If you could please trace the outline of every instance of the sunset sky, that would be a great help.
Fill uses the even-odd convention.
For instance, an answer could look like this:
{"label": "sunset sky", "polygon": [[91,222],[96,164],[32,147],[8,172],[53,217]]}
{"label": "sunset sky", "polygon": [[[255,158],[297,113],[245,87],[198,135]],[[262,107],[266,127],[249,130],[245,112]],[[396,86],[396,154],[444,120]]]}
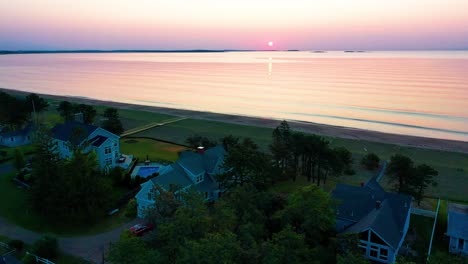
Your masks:
{"label": "sunset sky", "polygon": [[451,49],[468,49],[468,0],[286,0],[237,0],[233,1],[217,0],[73,0],[0,0],[0,50],[35,49],[270,49],[268,42],[272,41],[274,49],[316,49],[333,50],[356,49],[374,50]]}

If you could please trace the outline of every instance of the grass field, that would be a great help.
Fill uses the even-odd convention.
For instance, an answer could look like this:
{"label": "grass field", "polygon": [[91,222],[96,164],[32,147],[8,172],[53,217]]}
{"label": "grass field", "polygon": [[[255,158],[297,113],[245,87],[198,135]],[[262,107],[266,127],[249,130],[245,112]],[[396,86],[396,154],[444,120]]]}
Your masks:
{"label": "grass field", "polygon": [[35,152],[35,146],[31,144],[30,145],[20,146],[15,148],[11,148],[2,146],[0,146],[0,151],[5,151],[6,153],[6,157],[0,156],[0,161],[5,160],[10,160],[14,158],[15,156],[15,149],[18,149],[25,155],[31,154]]}
{"label": "grass field", "polygon": [[147,156],[152,161],[160,161],[173,162],[178,159],[178,153],[187,149],[182,146],[166,143],[150,139],[140,138],[123,138],[120,145],[121,147],[121,153],[127,154],[131,154],[140,159],[140,161],[145,160]]}
{"label": "grass field", "polygon": [[[103,218],[95,224],[87,224],[63,225],[50,223],[35,213],[32,209],[28,200],[28,194],[26,190],[18,188],[10,180],[14,173],[0,174],[0,192],[2,195],[2,201],[9,201],[7,202],[0,202],[0,215],[15,224],[34,231],[44,233],[52,233],[61,236],[90,235],[110,230],[119,226],[131,220],[122,213],[116,214],[112,216]],[[121,196],[126,191],[118,189],[113,194],[116,198]]]}
{"label": "grass field", "polygon": [[[399,146],[390,144],[381,143],[359,140],[336,138],[328,138],[333,146],[338,146],[345,147],[353,153],[353,157],[355,164],[356,175],[352,176],[342,176],[335,181],[355,184],[359,184],[364,179],[368,178],[367,171],[361,169],[358,164],[363,155],[370,152],[374,152],[382,159],[388,159],[393,155],[398,153],[409,156],[414,160],[416,164],[422,163],[426,163],[436,168],[440,172],[437,178],[438,186],[427,190],[427,195],[431,197],[439,197],[452,200],[468,201],[468,195],[465,190],[468,185],[468,154]],[[250,137],[266,151],[271,141],[272,129],[202,120],[187,119],[160,127],[153,128],[136,134],[134,136],[148,137],[183,144],[186,138],[193,135],[202,135],[210,138],[214,140],[218,140],[223,137],[230,134],[242,137]],[[390,189],[391,185],[388,181],[388,177],[385,175],[382,182],[385,187]],[[286,185],[299,185],[300,183],[286,183]],[[291,189],[287,186],[278,188]]]}

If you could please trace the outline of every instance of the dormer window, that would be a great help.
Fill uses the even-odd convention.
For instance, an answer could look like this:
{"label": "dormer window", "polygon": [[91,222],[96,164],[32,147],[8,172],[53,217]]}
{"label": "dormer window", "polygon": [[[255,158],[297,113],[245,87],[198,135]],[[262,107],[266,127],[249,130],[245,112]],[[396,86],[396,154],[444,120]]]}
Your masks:
{"label": "dormer window", "polygon": [[200,175],[196,177],[196,182],[199,183],[203,181],[204,180],[204,176],[202,175]]}

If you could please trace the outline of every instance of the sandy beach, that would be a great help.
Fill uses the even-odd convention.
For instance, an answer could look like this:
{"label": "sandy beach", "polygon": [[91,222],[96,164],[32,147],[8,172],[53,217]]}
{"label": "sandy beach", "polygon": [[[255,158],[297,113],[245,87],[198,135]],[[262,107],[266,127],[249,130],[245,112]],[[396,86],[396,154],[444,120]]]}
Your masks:
{"label": "sandy beach", "polygon": [[[414,147],[456,152],[468,153],[468,142],[412,136],[388,133],[344,127],[327,125],[309,122],[294,120],[287,120],[293,130],[333,137],[353,139],[356,140],[365,140],[383,143]],[[109,106],[117,108],[154,112],[177,116],[206,120],[246,125],[273,128],[277,126],[280,120],[256,117],[245,116],[224,114],[187,110],[158,107],[132,104],[97,100],[88,98],[37,94],[43,97],[58,100],[65,100],[93,105]],[[30,93],[21,91],[0,88],[0,90],[13,94],[26,95]]]}

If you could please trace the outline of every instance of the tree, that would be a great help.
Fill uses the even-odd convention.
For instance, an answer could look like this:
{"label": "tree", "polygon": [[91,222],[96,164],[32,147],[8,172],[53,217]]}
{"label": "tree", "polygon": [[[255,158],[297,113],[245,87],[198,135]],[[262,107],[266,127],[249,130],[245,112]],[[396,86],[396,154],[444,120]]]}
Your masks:
{"label": "tree", "polygon": [[85,125],[86,124],[92,124],[97,114],[97,112],[95,108],[93,106],[84,104],[80,104],[75,107],[74,108],[74,113],[82,113],[83,115]]}
{"label": "tree", "polygon": [[103,122],[103,128],[117,135],[119,135],[124,131],[123,126],[121,120],[120,121],[118,110],[115,108],[107,108],[104,113],[104,117],[107,119]]}
{"label": "tree", "polygon": [[275,165],[279,170],[281,174],[286,174],[287,167],[288,167],[292,157],[291,146],[291,133],[289,125],[286,121],[282,121],[279,126],[274,129],[272,135],[272,142],[270,146],[270,150],[272,154],[273,158],[275,162]]}
{"label": "tree", "polygon": [[128,235],[123,235],[120,240],[116,243],[111,245],[107,258],[108,261],[115,264],[143,264],[164,263],[159,261],[159,252],[155,250],[148,248],[143,240],[137,237],[132,236]]}
{"label": "tree", "polygon": [[201,146],[205,148],[209,148],[213,147],[217,145],[217,142],[215,141],[210,140],[209,138],[198,135],[194,135],[187,138],[186,141],[187,144],[190,148],[195,149]]}
{"label": "tree", "polygon": [[57,108],[57,110],[62,118],[66,121],[72,121],[74,118],[74,105],[71,103],[67,101],[62,101]]}
{"label": "tree", "polygon": [[369,153],[365,155],[364,155],[361,161],[361,165],[365,167],[366,169],[370,170],[374,170],[378,168],[380,162],[380,158],[374,153]]}
{"label": "tree", "polygon": [[17,171],[19,171],[25,167],[26,166],[26,162],[25,161],[24,156],[21,150],[16,148],[14,152],[15,156],[14,165]]}
{"label": "tree", "polygon": [[25,106],[24,100],[10,95],[4,92],[0,92],[0,124],[2,124],[9,127],[13,130],[21,128],[26,121],[28,120],[30,112],[28,112]]}
{"label": "tree", "polygon": [[53,259],[57,257],[59,251],[57,238],[47,235],[42,237],[34,243],[33,248],[33,252],[40,257],[48,259]]}
{"label": "tree", "polygon": [[306,239],[310,245],[316,245],[328,239],[331,231],[334,230],[335,224],[335,215],[332,207],[333,203],[329,196],[326,192],[314,185],[309,185],[291,194],[289,198],[286,206],[278,215],[282,220],[284,226],[291,225],[295,232],[306,235]]}
{"label": "tree", "polygon": [[31,94],[25,97],[25,107],[26,109],[29,113],[33,113],[34,111],[37,113],[39,113],[47,109],[49,105],[47,101],[43,98],[42,98],[35,94]]}
{"label": "tree", "polygon": [[266,242],[263,248],[264,255],[261,263],[269,264],[292,263],[309,263],[311,260],[316,259],[315,252],[306,244],[304,234],[299,234],[293,231],[292,227],[288,225],[281,232],[274,234],[272,240]]}
{"label": "tree", "polygon": [[229,188],[247,183],[252,183],[262,185],[266,184],[269,181],[268,178],[270,174],[269,165],[269,158],[259,150],[258,145],[254,143],[252,139],[246,138],[230,147],[226,157],[222,166],[224,168],[225,172],[217,176],[220,184],[226,188]]}
{"label": "tree", "polygon": [[410,181],[411,188],[411,192],[415,198],[419,206],[424,194],[425,190],[430,186],[436,186],[437,182],[433,178],[438,175],[438,171],[426,164],[422,164],[417,166],[414,170],[415,171]]}
{"label": "tree", "polygon": [[395,189],[400,193],[405,192],[403,193],[408,193],[410,188],[409,183],[410,179],[412,176],[414,171],[413,168],[413,162],[410,158],[400,154],[396,154],[391,157],[389,165],[387,171],[390,176],[392,181],[396,182]]}
{"label": "tree", "polygon": [[209,233],[204,237],[198,240],[192,240],[188,241],[185,247],[181,250],[181,254],[178,256],[177,263],[212,264],[224,263],[227,264],[231,263],[233,264],[238,262],[241,252],[239,241],[237,239],[236,235],[228,231],[221,233]]}

